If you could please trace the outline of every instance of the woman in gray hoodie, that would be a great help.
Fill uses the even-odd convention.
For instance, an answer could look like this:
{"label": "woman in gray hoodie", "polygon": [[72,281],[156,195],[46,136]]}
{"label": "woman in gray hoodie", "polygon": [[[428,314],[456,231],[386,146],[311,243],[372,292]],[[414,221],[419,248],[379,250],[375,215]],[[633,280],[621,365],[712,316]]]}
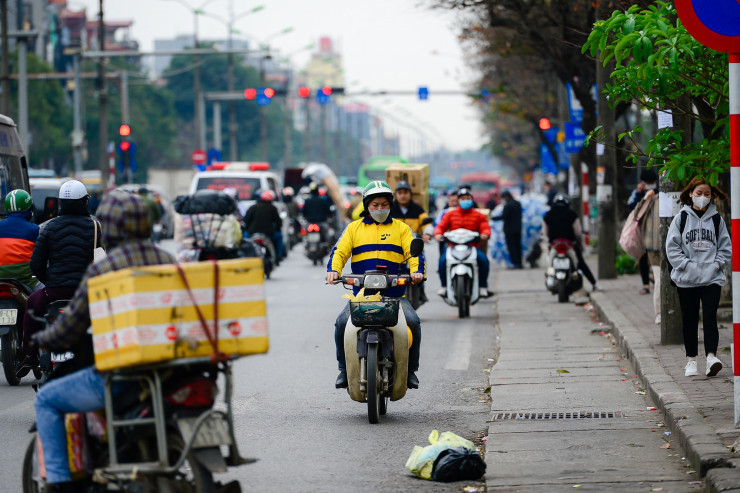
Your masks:
{"label": "woman in gray hoodie", "polygon": [[697,376],[699,306],[701,302],[702,309],[707,376],[715,376],[723,367],[716,355],[718,343],[717,313],[721,289],[726,281],[724,267],[731,259],[731,238],[724,222],[718,213],[713,201],[726,198],[725,193],[706,183],[704,179],[694,178],[681,193],[680,199],[684,206],[671,223],[666,240],[666,255],[672,267],[671,278],[677,287],[681,309],[685,349],[688,360],[685,369],[685,376]]}

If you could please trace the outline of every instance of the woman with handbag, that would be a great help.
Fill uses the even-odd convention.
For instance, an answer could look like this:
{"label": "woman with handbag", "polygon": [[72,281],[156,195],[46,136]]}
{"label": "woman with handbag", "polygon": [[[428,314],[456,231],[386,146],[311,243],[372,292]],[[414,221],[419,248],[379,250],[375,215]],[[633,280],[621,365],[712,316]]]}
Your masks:
{"label": "woman with handbag", "polygon": [[33,292],[27,302],[27,308],[23,323],[23,350],[26,357],[23,365],[30,369],[37,364],[37,355],[29,346],[31,335],[44,328],[43,323],[34,320],[28,312],[33,311],[36,317],[42,317],[46,312],[48,304],[54,301],[71,298],[79,284],[88,266],[94,259],[94,250],[102,244],[102,231],[96,220],[91,217],[88,211],[89,196],[84,184],[76,180],[69,180],[62,185],[59,192],[59,215],[43,224],[30,261],[31,270],[38,280],[44,284],[44,288]]}
{"label": "woman with handbag", "polygon": [[706,376],[715,376],[722,368],[722,363],[716,356],[719,336],[717,324],[717,312],[722,287],[726,281],[724,268],[731,258],[732,243],[727,228],[712,202],[727,197],[723,192],[706,183],[704,179],[694,178],[680,194],[680,199],[684,206],[671,223],[666,240],[666,255],[672,267],[671,278],[677,287],[681,310],[685,350],[688,361],[685,367],[685,376],[697,376],[697,370],[699,308],[701,303],[704,335],[704,347],[706,358]]}

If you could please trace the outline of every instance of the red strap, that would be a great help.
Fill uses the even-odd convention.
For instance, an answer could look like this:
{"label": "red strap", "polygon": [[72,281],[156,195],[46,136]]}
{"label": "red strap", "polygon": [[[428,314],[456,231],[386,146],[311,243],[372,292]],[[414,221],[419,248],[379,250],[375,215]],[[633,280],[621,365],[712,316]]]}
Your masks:
{"label": "red strap", "polygon": [[219,286],[218,265],[214,260],[215,273],[214,280],[214,311],[215,335],[212,334],[198,305],[197,304],[184,272],[179,263],[175,265],[189,295],[200,321],[207,338],[212,347],[214,352],[211,356],[212,363],[228,361],[229,357],[223,353],[218,348],[218,307],[217,303]]}

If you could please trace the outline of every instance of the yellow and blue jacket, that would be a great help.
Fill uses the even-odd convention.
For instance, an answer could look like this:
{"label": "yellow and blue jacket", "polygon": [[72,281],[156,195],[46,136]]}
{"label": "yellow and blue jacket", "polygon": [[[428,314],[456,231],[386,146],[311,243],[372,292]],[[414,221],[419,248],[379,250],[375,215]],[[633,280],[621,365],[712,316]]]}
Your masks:
{"label": "yellow and blue jacket", "polygon": [[[332,250],[328,260],[327,271],[341,273],[344,266],[351,257],[351,270],[353,274],[362,274],[369,270],[374,270],[381,266],[386,266],[388,274],[397,274],[404,259],[408,258],[410,273],[425,273],[426,265],[423,254],[418,257],[410,257],[410,247],[413,236],[410,227],[401,221],[392,219],[390,215],[384,223],[378,224],[369,217],[357,220],[349,224]],[[385,296],[400,297],[405,294],[405,285],[386,289]],[[355,288],[355,293],[360,289]]]}

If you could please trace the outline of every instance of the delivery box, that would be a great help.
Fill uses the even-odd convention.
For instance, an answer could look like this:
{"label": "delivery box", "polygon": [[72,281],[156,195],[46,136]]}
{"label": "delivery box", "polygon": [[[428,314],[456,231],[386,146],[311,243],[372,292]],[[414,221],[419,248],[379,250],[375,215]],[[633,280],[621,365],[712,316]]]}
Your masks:
{"label": "delivery box", "polygon": [[[196,308],[200,310],[212,339],[216,336],[218,349],[228,355],[245,355],[268,352],[268,338],[262,261],[259,257],[211,262],[180,264],[190,289],[186,288],[175,264],[131,268],[110,273],[90,279],[88,283],[88,292],[96,367],[102,371],[118,368],[160,362],[179,358],[211,356],[214,352],[213,345],[205,331]],[[217,332],[213,331],[218,320]]]}
{"label": "delivery box", "polygon": [[386,168],[386,181],[394,191],[399,181],[407,181],[411,187],[412,195],[412,200],[422,207],[428,212],[429,168],[429,164],[395,164]]}

